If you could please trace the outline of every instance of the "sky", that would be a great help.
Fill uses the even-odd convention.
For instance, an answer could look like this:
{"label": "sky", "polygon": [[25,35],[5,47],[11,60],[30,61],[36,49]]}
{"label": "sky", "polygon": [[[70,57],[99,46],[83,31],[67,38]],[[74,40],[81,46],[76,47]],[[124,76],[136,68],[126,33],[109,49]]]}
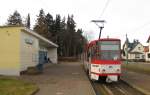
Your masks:
{"label": "sky", "polygon": [[127,34],[130,42],[134,41],[132,40],[134,39],[138,39],[143,45],[147,45],[146,42],[150,34],[150,0],[2,0],[1,2],[0,11],[1,15],[0,16],[0,25],[5,25],[7,21],[9,15],[13,13],[16,9],[20,14],[24,20],[29,12],[31,17],[31,22],[32,28],[36,22],[37,14],[38,16],[40,8],[44,9],[45,13],[49,13],[53,15],[54,18],[56,14],[60,14],[63,18],[63,16],[67,17],[69,13],[74,15],[74,19],[76,23],[77,28],[82,28],[84,31],[84,35],[86,35],[87,36],[89,40],[93,40],[98,39],[99,35],[99,28],[90,20],[105,20],[106,22],[104,25],[104,30],[103,28],[101,37],[104,38],[108,37],[113,38],[117,38],[121,39],[122,43],[123,44],[126,38],[126,34]]}

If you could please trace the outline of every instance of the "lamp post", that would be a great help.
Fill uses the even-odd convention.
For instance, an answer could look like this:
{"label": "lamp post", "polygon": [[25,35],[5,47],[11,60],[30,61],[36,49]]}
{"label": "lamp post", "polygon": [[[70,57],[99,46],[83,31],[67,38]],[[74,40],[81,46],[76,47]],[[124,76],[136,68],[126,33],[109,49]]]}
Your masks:
{"label": "lamp post", "polygon": [[128,64],[128,38],[126,33],[126,64]]}

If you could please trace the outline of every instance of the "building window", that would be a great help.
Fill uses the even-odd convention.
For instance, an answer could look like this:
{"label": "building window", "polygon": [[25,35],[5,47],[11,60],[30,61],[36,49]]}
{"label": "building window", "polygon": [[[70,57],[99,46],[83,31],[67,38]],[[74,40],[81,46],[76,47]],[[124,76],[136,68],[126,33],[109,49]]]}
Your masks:
{"label": "building window", "polygon": [[138,47],[139,50],[142,50],[140,49],[142,48]]}
{"label": "building window", "polygon": [[140,58],[140,54],[135,54],[135,58]]}
{"label": "building window", "polygon": [[150,53],[148,53],[148,58],[150,58]]}

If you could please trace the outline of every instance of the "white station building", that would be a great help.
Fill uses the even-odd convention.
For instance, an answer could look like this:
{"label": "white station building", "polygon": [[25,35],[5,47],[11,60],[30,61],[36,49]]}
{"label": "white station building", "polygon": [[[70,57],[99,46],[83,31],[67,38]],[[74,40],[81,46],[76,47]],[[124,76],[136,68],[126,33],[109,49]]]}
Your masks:
{"label": "white station building", "polygon": [[33,31],[25,27],[15,26],[0,26],[0,45],[1,43],[0,50],[0,75],[15,75],[19,76],[21,71],[25,71],[29,67],[37,66],[39,64],[44,64],[45,60],[45,58],[49,58],[52,63],[57,63],[57,49],[58,45],[49,40],[45,38]]}

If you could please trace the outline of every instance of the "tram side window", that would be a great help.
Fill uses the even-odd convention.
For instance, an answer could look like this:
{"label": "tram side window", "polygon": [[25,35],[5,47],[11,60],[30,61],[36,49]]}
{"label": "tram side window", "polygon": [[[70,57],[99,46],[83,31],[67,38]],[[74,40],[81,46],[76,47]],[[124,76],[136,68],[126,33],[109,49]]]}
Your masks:
{"label": "tram side window", "polygon": [[90,53],[91,52],[87,52],[87,61],[89,61]]}
{"label": "tram side window", "polygon": [[92,46],[91,55],[92,60],[95,56],[94,46],[93,48]]}
{"label": "tram side window", "polygon": [[89,49],[87,52],[87,61],[91,61],[88,59],[91,59],[92,55],[92,49]]}
{"label": "tram side window", "polygon": [[148,58],[150,58],[150,53],[148,53]]}

